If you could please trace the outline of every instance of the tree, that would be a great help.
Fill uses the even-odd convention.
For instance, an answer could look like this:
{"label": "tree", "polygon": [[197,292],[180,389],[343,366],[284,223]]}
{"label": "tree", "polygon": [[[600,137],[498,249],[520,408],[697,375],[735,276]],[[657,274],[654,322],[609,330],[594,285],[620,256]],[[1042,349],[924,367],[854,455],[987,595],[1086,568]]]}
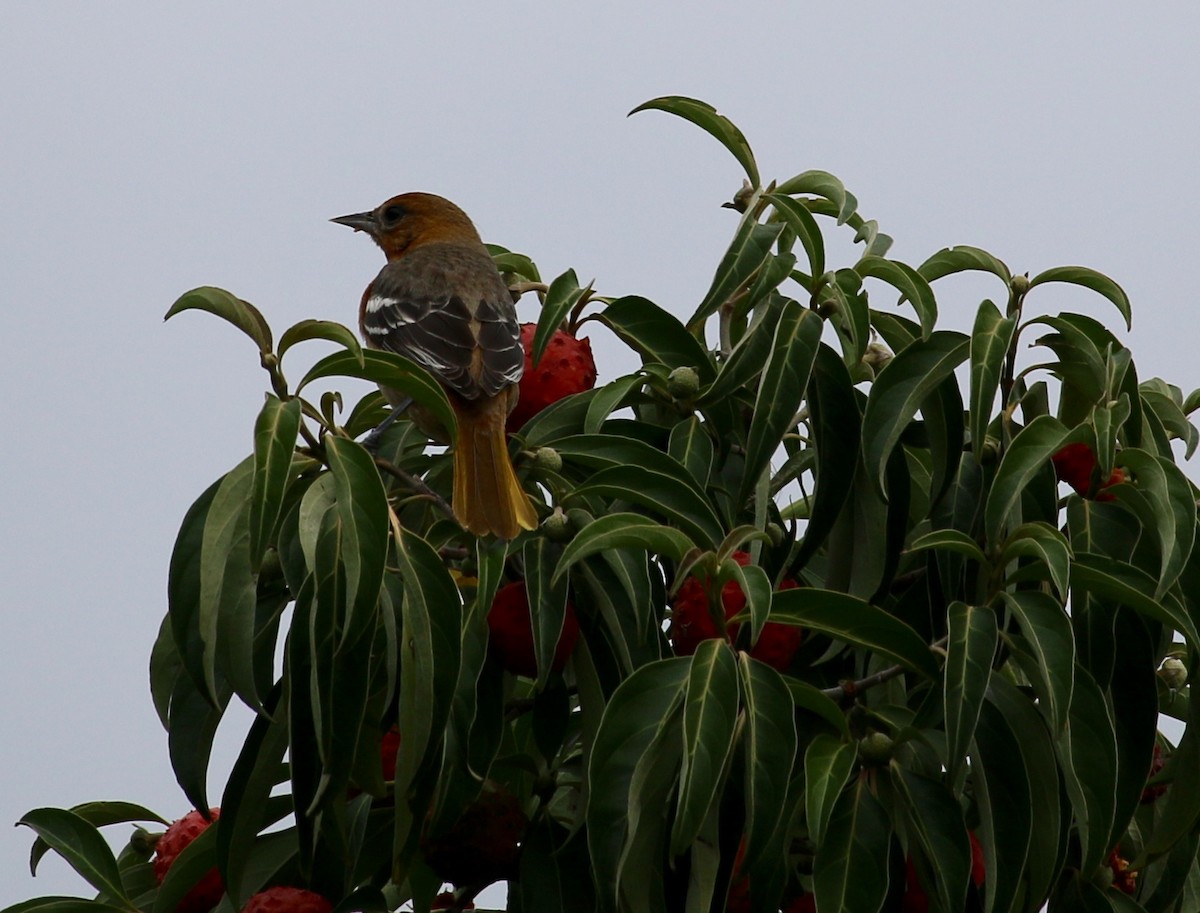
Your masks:
{"label": "tree", "polygon": [[[213,824],[184,849],[159,886],[151,865],[154,837],[140,827],[115,857],[97,828],[116,823],[166,821],[136,804],[108,803],[32,811],[21,821],[37,832],[33,861],[56,850],[100,893],[95,901],[38,899],[12,911],[171,910],[215,864],[235,908],[266,884],[311,887],[342,910],[427,909],[448,881],[456,888],[438,904],[462,910],[488,882],[508,880],[510,910],[978,911],[1193,910],[1200,895],[1200,759],[1186,681],[1199,635],[1200,558],[1194,554],[1197,492],[1175,461],[1200,441],[1188,419],[1200,397],[1137,373],[1129,350],[1095,318],[1034,311],[1040,285],[1071,282],[1107,298],[1128,326],[1131,304],[1116,282],[1086,267],[1053,267],[1028,279],[978,247],[949,247],[915,268],[886,256],[891,243],[833,174],[812,170],[764,185],[743,133],[704,102],[669,96],[645,104],[697,123],[735,156],[748,180],[728,205],[741,219],[704,299],[685,322],[643,297],[600,298],[569,271],[545,285],[529,257],[492,248],[516,295],[536,291],[543,308],[528,342],[535,363],[557,333],[595,321],[642,357],[638,371],[557,401],[512,430],[519,469],[544,521],[512,543],[469,537],[447,513],[449,457],[408,420],[395,423],[372,454],[356,441],[387,414],[377,391],[344,410],[340,393],[305,398],[316,382],[355,377],[404,390],[451,429],[455,418],[437,381],[402,357],[363,349],[345,326],[309,319],[274,337],[257,308],[217,288],[190,291],[168,311],[207,310],[233,323],[255,342],[272,387],[256,423],[254,452],[202,493],[183,520],[169,571],[169,608],[151,658],[151,689],[180,787],[195,809],[209,809],[205,784],[211,735],[234,699],[256,711]],[[995,275],[999,303],[981,302],[970,335],[938,327],[937,279],[968,269]],[[287,352],[313,337],[338,344],[292,387],[281,370]],[[827,266],[823,230],[851,230],[862,251],[850,267]],[[1176,744],[1157,731],[1161,713],[1184,724]],[[514,666],[507,651],[524,636],[533,661]],[[503,587],[506,615],[488,613]]]}

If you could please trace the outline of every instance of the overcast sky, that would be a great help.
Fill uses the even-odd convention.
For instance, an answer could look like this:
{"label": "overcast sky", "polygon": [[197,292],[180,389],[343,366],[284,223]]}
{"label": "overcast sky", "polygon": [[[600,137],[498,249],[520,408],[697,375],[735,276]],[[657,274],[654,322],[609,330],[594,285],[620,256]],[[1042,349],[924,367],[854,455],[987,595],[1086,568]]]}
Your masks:
{"label": "overcast sky", "polygon": [[[1069,264],[1091,265],[1120,281],[1134,302],[1133,349],[1141,378],[1160,375],[1188,390],[1200,385],[1194,282],[1200,116],[1200,16],[1191,3],[1052,3],[637,2],[381,3],[8,3],[0,5],[0,379],[6,406],[0,523],[0,906],[37,894],[88,892],[66,865],[47,859],[35,881],[26,875],[30,831],[6,826],[32,807],[119,798],[141,802],[175,818],[188,808],[174,781],[146,682],[147,656],[164,609],[167,563],[179,521],[195,496],[249,452],[265,381],[250,341],[213,317],[189,312],[164,325],[161,316],[179,294],[202,283],[222,286],[259,305],[277,332],[308,316],[352,323],[360,292],[383,261],[370,242],[326,221],[414,188],[448,195],[471,213],[485,239],[531,254],[548,278],[571,266],[603,294],[641,293],[684,317],[698,304],[737,219],[719,206],[742,180],[735,160],[699,130],[659,112],[624,117],[638,103],[661,94],[690,94],[715,104],[745,130],[767,179],[818,167],[838,174],[896,243],[891,255],[915,265],[942,246],[984,246],[1019,272]],[[949,281],[936,286],[947,325],[967,329],[981,296],[999,289]],[[1044,290],[1029,306],[1055,309],[1078,302],[1117,329],[1116,312],[1101,301]],[[601,381],[625,372],[632,362],[594,328]],[[242,732],[224,732],[211,777],[217,798]],[[289,376],[327,350],[315,342],[289,356]]]}

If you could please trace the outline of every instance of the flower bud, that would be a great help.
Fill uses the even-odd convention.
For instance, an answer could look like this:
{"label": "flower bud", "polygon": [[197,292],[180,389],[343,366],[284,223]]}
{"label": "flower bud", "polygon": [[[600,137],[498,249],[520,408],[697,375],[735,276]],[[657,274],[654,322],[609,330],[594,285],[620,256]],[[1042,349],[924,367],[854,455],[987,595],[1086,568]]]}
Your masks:
{"label": "flower bud", "polygon": [[859,741],[858,748],[859,757],[864,765],[876,767],[885,765],[891,760],[895,741],[885,733],[876,731],[870,733]]}
{"label": "flower bud", "polygon": [[565,543],[573,537],[572,522],[560,507],[556,507],[551,515],[544,520],[541,525],[544,534],[550,541],[558,543]]}
{"label": "flower bud", "polygon": [[1027,293],[1030,283],[1028,276],[1024,274],[1013,275],[1010,282],[1010,286],[1014,294],[1018,296],[1022,296]]}
{"label": "flower bud", "polygon": [[667,379],[667,391],[673,398],[685,400],[695,396],[699,389],[700,383],[700,378],[695,368],[688,366],[680,366],[671,371]]}
{"label": "flower bud", "polygon": [[1158,671],[1158,675],[1171,690],[1180,690],[1188,682],[1188,670],[1186,664],[1176,657],[1168,657],[1163,662]]}
{"label": "flower bud", "polygon": [[557,472],[561,471],[563,463],[561,455],[555,449],[548,447],[540,447],[535,451],[534,458],[534,467],[538,469],[553,472]]}

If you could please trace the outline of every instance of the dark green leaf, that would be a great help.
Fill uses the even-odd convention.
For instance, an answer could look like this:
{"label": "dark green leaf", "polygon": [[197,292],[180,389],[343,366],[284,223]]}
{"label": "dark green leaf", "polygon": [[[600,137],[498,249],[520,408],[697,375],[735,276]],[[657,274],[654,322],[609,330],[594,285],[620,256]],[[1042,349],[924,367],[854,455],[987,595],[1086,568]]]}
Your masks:
{"label": "dark green leaf", "polygon": [[866,255],[853,268],[863,278],[877,278],[895,287],[901,293],[902,299],[910,301],[917,313],[924,339],[929,339],[937,320],[937,306],[934,294],[928,283],[919,272],[906,264],[878,256]]}
{"label": "dark green leaf", "polygon": [[1127,329],[1131,327],[1131,307],[1128,297],[1122,288],[1113,280],[1094,270],[1079,266],[1065,266],[1049,269],[1030,279],[1029,288],[1049,282],[1065,282],[1085,287],[1097,292],[1111,301],[1124,317]]}
{"label": "dark green leaf", "polygon": [[600,470],[570,495],[572,499],[578,500],[596,496],[613,498],[638,504],[681,528],[694,543],[714,548],[724,536],[724,529],[709,500],[698,492],[681,465],[672,476],[634,464]]}
{"label": "dark green leaf", "polygon": [[896,354],[881,371],[870,391],[863,420],[863,454],[869,476],[881,493],[885,491],[884,478],[888,459],[904,431],[922,404],[969,354],[969,338],[960,333],[949,331],[935,331],[926,339],[916,340]]}
{"label": "dark green leaf", "polygon": [[1076,651],[1074,635],[1069,619],[1062,605],[1047,594],[1029,590],[1002,594],[1006,604],[1017,620],[1037,668],[1025,670],[1038,694],[1041,707],[1053,732],[1061,733],[1068,720],[1068,712],[1072,700]]}
{"label": "dark green leaf", "polygon": [[989,700],[982,704],[971,754],[971,774],[981,819],[981,842],[984,852],[987,875],[983,889],[986,897],[985,908],[996,913],[1008,913],[1012,910],[1025,869],[1030,845],[1034,813],[1028,776],[1016,735],[1003,716]]}
{"label": "dark green leaf", "polygon": [[1170,458],[1153,455],[1141,449],[1127,448],[1120,451],[1120,462],[1132,470],[1137,478],[1137,490],[1147,501],[1151,510],[1138,512],[1146,528],[1153,531],[1158,539],[1161,555],[1159,577],[1154,596],[1160,599],[1177,579],[1185,566],[1194,544],[1196,531],[1196,502],[1194,490],[1186,475]]}
{"label": "dark green leaf", "polygon": [[891,769],[894,775],[893,780],[906,807],[911,834],[920,847],[924,858],[936,871],[935,883],[929,893],[938,895],[943,910],[964,910],[971,867],[971,850],[960,807],[953,794],[940,783],[912,772],[896,764]]}
{"label": "dark green leaf", "polygon": [[1143,615],[1157,620],[1182,633],[1190,644],[1199,644],[1200,640],[1192,619],[1173,593],[1167,593],[1160,599],[1154,599],[1155,581],[1138,568],[1106,556],[1078,553],[1071,567],[1071,590],[1079,589],[1130,607]]}
{"label": "dark green leaf", "polygon": [[1082,855],[1081,870],[1090,872],[1101,864],[1110,850],[1109,837],[1112,828],[1115,807],[1114,786],[1117,776],[1117,747],[1113,723],[1104,695],[1090,674],[1081,666],[1077,666],[1066,729],[1056,740],[1056,748],[1066,787],[1075,815]]}
{"label": "dark green leaf", "polygon": [[707,318],[718,311],[737,292],[745,286],[771,257],[773,248],[783,229],[783,223],[758,223],[748,211],[740,224],[732,242],[717,268],[711,286],[695,312],[688,320],[687,326],[693,329],[702,325]]}
{"label": "dark green leaf", "polygon": [[43,896],[24,901],[5,907],[0,913],[129,913],[130,907],[124,906],[117,906],[99,901],[67,896]]}
{"label": "dark green leaf", "polygon": [[668,455],[681,464],[700,490],[704,490],[707,486],[712,469],[715,453],[713,441],[699,417],[693,415],[681,421],[672,428],[668,445]]}
{"label": "dark green leaf", "polygon": [[695,124],[718,140],[741,164],[752,187],[757,188],[760,183],[758,171],[751,148],[741,130],[712,106],[700,100],[683,96],[661,96],[643,103],[631,111],[630,115],[641,111],[655,109],[676,115]]}
{"label": "dark green leaf", "polygon": [[584,434],[596,434],[611,413],[624,405],[638,393],[646,383],[646,376],[640,372],[635,373],[612,381],[597,390],[589,402],[583,426]]}
{"label": "dark green leaf", "polygon": [[1041,415],[1032,421],[1015,436],[1002,458],[986,502],[985,511],[985,532],[988,542],[995,543],[1001,539],[1004,526],[1011,521],[1010,515],[1019,502],[1022,493],[1037,473],[1044,469],[1067,435],[1066,427],[1053,416]]}
{"label": "dark green leaf", "polygon": [[543,301],[534,336],[531,362],[535,367],[539,364],[548,344],[556,331],[561,329],[565,319],[574,307],[591,292],[591,287],[581,287],[573,269],[568,269],[550,283]]}
{"label": "dark green leaf", "polygon": [[821,732],[810,742],[805,754],[805,806],[810,839],[820,847],[835,803],[848,780],[856,759],[857,753],[855,745],[833,736]]}
{"label": "dark green leaf", "polygon": [[989,253],[976,247],[963,245],[943,249],[930,256],[917,270],[929,283],[941,277],[966,270],[978,270],[993,273],[1002,279],[1007,286],[1011,279],[1011,275],[1006,265]]}
{"label": "dark green leaf", "polygon": [[957,529],[947,528],[934,530],[919,537],[909,546],[908,551],[914,553],[926,550],[942,550],[954,552],[965,556],[975,561],[985,568],[989,565],[987,559],[974,539]]}
{"label": "dark green leaf", "polygon": [[568,587],[566,577],[555,577],[554,573],[562,552],[562,547],[541,536],[527,540],[522,552],[525,563],[525,579],[531,616],[534,650],[538,671],[537,687],[540,691],[545,688],[562,631],[566,614]]}
{"label": "dark green leaf", "polygon": [[939,673],[938,666],[928,646],[914,630],[893,616],[863,600],[839,592],[809,588],[796,588],[773,594],[771,621],[798,625],[820,631],[886,657],[927,677],[936,678]]}
{"label": "dark green leaf", "polygon": [[1044,565],[1048,576],[1060,596],[1065,596],[1069,583],[1069,568],[1073,554],[1069,541],[1059,529],[1043,521],[1034,521],[1023,524],[1013,531],[1003,545],[1000,562],[1006,564],[1022,557],[1029,557]]}
{"label": "dark green leaf", "polygon": [[568,545],[562,555],[555,576],[561,576],[575,563],[591,555],[617,548],[643,548],[678,561],[696,545],[684,532],[660,524],[642,515],[630,513],[610,514],[594,521],[585,527]]}
{"label": "dark green leaf", "polygon": [[816,900],[819,911],[854,911],[858,913],[878,913],[888,892],[890,826],[884,808],[871,792],[865,780],[858,779],[840,795],[833,809],[822,844],[817,847],[813,871]]}
{"label": "dark green leaf", "polygon": [[297,387],[297,393],[314,380],[327,377],[346,376],[368,380],[412,398],[420,406],[427,410],[439,421],[449,440],[453,440],[457,429],[457,420],[442,385],[423,367],[393,352],[374,350],[363,350],[360,359],[351,351],[336,352],[322,359],[308,371]]}
{"label": "dark green leaf", "polygon": [[[75,812],[56,808],[38,808],[28,812],[15,823],[29,827],[36,832],[39,838],[66,861],[85,880],[109,899],[130,903],[122,887],[117,861],[107,843],[94,825]],[[31,873],[36,875],[36,859],[31,859]]]}
{"label": "dark green leaf", "polygon": [[981,463],[984,455],[987,429],[992,417],[992,411],[1004,361],[1014,341],[1016,320],[1002,316],[999,310],[991,301],[985,300],[978,310],[971,337],[970,352],[971,373],[970,384],[970,429],[973,455],[977,463]]}
{"label": "dark green leaf", "polygon": [[743,503],[768,467],[771,458],[778,448],[783,434],[795,424],[796,413],[803,401],[819,343],[823,324],[819,317],[795,301],[787,301],[776,328],[771,355],[763,371],[757,394],[746,446],[745,467],[737,500]]}
{"label": "dark green leaf", "polygon": [[364,364],[362,347],[354,333],[343,325],[328,320],[306,319],[297,323],[284,332],[279,341],[277,356],[281,360],[286,352],[294,345],[302,341],[313,339],[322,339],[337,343],[354,355],[361,365]]}
{"label": "dark green leaf", "polygon": [[614,333],[642,356],[644,363],[658,363],[670,368],[689,366],[697,370],[703,382],[710,382],[715,373],[709,354],[702,344],[673,316],[649,300],[638,296],[625,296],[610,303],[596,318],[610,328]]}
{"label": "dark green leaf", "polygon": [[779,825],[788,806],[787,796],[797,749],[797,737],[794,705],[786,683],[777,671],[743,653],[739,653],[739,672],[744,705],[745,723],[743,746],[745,773],[744,793],[747,809],[746,835],[746,865],[751,866],[764,850]]}
{"label": "dark green leaf", "polygon": [[760,375],[770,356],[782,308],[773,300],[758,309],[753,320],[728,357],[724,361],[716,378],[697,400],[697,404],[702,407],[738,394],[751,380]]}
{"label": "dark green leaf", "polygon": [[272,336],[269,326],[257,308],[248,302],[237,298],[225,290],[213,287],[200,287],[187,292],[175,301],[163,319],[169,319],[180,312],[192,309],[203,310],[225,319],[241,330],[255,342],[261,353],[270,353],[272,348]]}
{"label": "dark green leaf", "polygon": [[815,277],[822,275],[825,271],[825,254],[823,240],[819,227],[810,211],[801,203],[782,193],[767,193],[763,197],[770,202],[778,215],[790,229],[794,232],[804,248],[808,257],[810,274]]}
{"label": "dark green leaf", "polygon": [[950,783],[957,783],[971,742],[990,678],[998,641],[998,631],[995,613],[988,606],[974,606],[955,601],[949,607],[943,696],[947,747],[947,766]]}
{"label": "dark green leaf", "polygon": [[774,189],[777,194],[791,196],[801,194],[808,194],[817,196],[832,202],[838,225],[842,224],[849,220],[857,208],[857,201],[852,194],[846,191],[842,181],[828,172],[819,170],[809,170],[782,182]]}
{"label": "dark green leaf", "polygon": [[683,745],[678,804],[670,839],[671,855],[680,856],[699,834],[725,778],[729,757],[732,751],[739,704],[738,668],[733,653],[721,638],[711,638],[700,643],[691,659],[683,711]]}
{"label": "dark green leaf", "polygon": [[257,573],[261,565],[262,557],[280,516],[287,482],[291,474],[292,459],[300,422],[300,402],[296,398],[284,403],[269,393],[256,421],[253,483],[249,508],[249,546],[252,571]]}

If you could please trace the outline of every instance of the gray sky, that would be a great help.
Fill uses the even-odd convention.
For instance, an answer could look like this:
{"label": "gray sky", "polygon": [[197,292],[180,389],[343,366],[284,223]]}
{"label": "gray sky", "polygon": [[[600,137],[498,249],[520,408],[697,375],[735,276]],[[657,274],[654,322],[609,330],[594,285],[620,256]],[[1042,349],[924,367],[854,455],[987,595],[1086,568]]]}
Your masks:
{"label": "gray sky", "polygon": [[[1131,343],[1141,378],[1160,375],[1188,390],[1200,384],[1191,269],[1200,203],[1197,14],[1191,4],[1055,3],[627,2],[394,3],[39,3],[0,6],[0,293],[6,324],[0,339],[0,372],[7,409],[0,506],[0,906],[36,894],[87,893],[82,881],[54,859],[27,878],[28,830],[6,827],[29,808],[109,798],[139,801],[173,818],[186,811],[148,695],[145,663],[164,608],[167,563],[178,524],[194,497],[247,453],[266,381],[250,342],[221,321],[194,312],[162,324],[167,306],[191,286],[217,284],[259,305],[277,332],[308,316],[352,323],[359,294],[383,261],[368,241],[326,221],[410,189],[440,192],[464,206],[487,239],[532,255],[548,278],[571,266],[606,294],[640,293],[685,317],[700,299],[736,222],[720,204],[742,180],[735,161],[701,131],[662,113],[624,114],[651,96],[686,93],[713,103],[743,128],[768,179],[819,167],[836,173],[896,243],[891,255],[914,265],[947,244],[981,245],[1020,271],[1083,263],[1122,283],[1135,305]],[[989,285],[948,280],[935,286],[947,325],[965,330]],[[1056,310],[1077,304],[1117,328],[1116,312],[1100,300],[1045,288],[1028,306]],[[593,331],[602,381],[626,372],[632,363],[600,328]],[[213,761],[215,801],[247,718],[236,716]],[[293,379],[326,348],[313,342],[284,360]]]}

